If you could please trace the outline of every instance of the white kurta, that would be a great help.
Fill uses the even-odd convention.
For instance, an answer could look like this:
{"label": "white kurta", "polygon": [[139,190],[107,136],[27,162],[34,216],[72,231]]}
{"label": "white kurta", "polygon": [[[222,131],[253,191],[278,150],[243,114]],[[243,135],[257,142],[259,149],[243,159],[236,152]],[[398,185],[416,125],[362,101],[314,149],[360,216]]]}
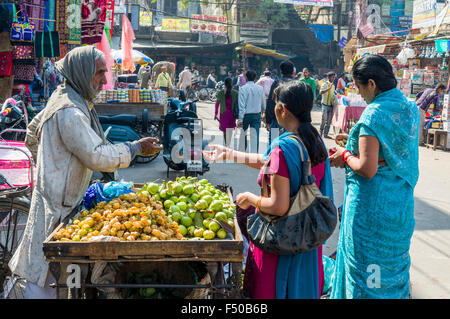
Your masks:
{"label": "white kurta", "polygon": [[41,287],[44,286],[48,270],[48,266],[43,253],[43,243],[60,222],[73,210],[83,197],[88,187],[93,171],[112,172],[120,168],[129,167],[131,156],[129,149],[125,144],[107,145],[102,145],[102,140],[96,132],[91,127],[90,113],[86,105],[78,106],[65,108],[58,111],[43,125],[37,159],[37,170],[36,185],[33,192],[29,216],[22,240],[9,264],[12,272]]}

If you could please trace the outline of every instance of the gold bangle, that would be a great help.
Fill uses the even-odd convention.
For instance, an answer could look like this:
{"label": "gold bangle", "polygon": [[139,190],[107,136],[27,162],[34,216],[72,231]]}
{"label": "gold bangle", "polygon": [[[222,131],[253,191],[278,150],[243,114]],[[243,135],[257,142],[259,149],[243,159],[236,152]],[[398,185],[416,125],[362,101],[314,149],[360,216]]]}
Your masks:
{"label": "gold bangle", "polygon": [[260,212],[261,212],[261,208],[260,208],[262,197],[263,196],[260,196],[257,201],[256,205],[256,209]]}

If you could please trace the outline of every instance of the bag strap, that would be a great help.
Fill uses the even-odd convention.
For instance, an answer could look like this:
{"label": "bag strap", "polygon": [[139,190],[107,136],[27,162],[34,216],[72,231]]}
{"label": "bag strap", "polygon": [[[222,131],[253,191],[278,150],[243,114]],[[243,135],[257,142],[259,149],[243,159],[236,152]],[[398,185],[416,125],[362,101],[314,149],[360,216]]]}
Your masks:
{"label": "bag strap", "polygon": [[[296,142],[300,150],[300,156],[302,164],[302,184],[306,185],[311,184],[315,182],[315,178],[312,174],[310,161],[309,158],[305,161],[305,156],[303,148],[306,150],[306,148],[300,138],[294,135],[287,136]],[[271,153],[270,153],[267,160],[264,164],[262,170],[263,170],[262,183],[261,192],[263,197],[268,197],[268,185],[265,176],[268,175],[269,166]]]}
{"label": "bag strap", "polygon": [[315,182],[315,178],[312,174],[311,164],[309,156],[308,157],[306,161],[305,159],[304,150],[306,150],[306,147],[303,142],[299,137],[292,135],[288,136],[288,137],[296,142],[300,150],[301,159],[302,165],[302,183],[300,184],[306,185],[310,185],[314,183]]}

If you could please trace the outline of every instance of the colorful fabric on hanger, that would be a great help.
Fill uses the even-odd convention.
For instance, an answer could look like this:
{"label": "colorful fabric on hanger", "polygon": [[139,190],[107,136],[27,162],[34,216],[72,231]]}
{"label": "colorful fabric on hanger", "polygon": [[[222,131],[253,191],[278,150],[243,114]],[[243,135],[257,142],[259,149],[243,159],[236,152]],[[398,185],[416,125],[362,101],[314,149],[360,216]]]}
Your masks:
{"label": "colorful fabric on hanger", "polygon": [[103,31],[106,18],[106,11],[107,9],[106,0],[82,0],[81,9],[81,38],[82,44],[93,44],[101,41]]}
{"label": "colorful fabric on hanger", "polygon": [[0,52],[0,76],[11,76],[12,72],[12,66],[13,56],[12,52]]}
{"label": "colorful fabric on hanger", "polygon": [[81,6],[82,0],[69,0],[69,5],[67,9],[68,21],[69,26],[68,29],[68,44],[81,44]]}
{"label": "colorful fabric on hanger", "polygon": [[44,12],[44,17],[47,21],[44,21],[44,30],[55,31],[55,21],[51,21],[56,19],[56,15],[55,8],[56,0],[44,0],[45,7]]}
{"label": "colorful fabric on hanger", "polygon": [[59,33],[60,43],[67,43],[68,41],[68,33],[67,18],[67,14],[66,10],[68,6],[69,0],[56,0],[56,28]]}
{"label": "colorful fabric on hanger", "polygon": [[35,31],[39,31],[43,30],[44,26],[44,12],[45,8],[43,0],[33,0],[31,4],[36,6],[30,6],[31,10],[29,10],[30,14],[30,20],[34,22],[35,26]]}
{"label": "colorful fabric on hanger", "polygon": [[60,44],[60,56],[56,58],[57,60],[58,61],[63,58],[64,58],[68,51],[68,45],[64,44]]}
{"label": "colorful fabric on hanger", "polygon": [[29,84],[33,81],[35,72],[35,65],[25,64],[18,64],[16,62],[13,66],[13,70],[14,80],[15,83]]}
{"label": "colorful fabric on hanger", "polygon": [[31,60],[35,58],[33,45],[19,45],[15,44],[12,48],[13,59],[18,60]]}

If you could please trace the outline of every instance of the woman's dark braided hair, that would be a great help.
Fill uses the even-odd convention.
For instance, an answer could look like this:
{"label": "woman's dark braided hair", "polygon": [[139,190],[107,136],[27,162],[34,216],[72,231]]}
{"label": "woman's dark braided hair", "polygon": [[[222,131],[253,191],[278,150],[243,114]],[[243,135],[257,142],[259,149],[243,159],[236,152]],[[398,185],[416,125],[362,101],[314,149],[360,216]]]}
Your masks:
{"label": "woman's dark braided hair", "polygon": [[275,104],[279,102],[285,104],[287,109],[301,122],[298,128],[299,135],[306,148],[311,162],[311,166],[315,166],[325,161],[328,155],[326,148],[319,135],[318,131],[311,123],[311,111],[313,107],[313,99],[314,97],[312,89],[309,85],[303,82],[290,82],[278,86],[273,92]]}

